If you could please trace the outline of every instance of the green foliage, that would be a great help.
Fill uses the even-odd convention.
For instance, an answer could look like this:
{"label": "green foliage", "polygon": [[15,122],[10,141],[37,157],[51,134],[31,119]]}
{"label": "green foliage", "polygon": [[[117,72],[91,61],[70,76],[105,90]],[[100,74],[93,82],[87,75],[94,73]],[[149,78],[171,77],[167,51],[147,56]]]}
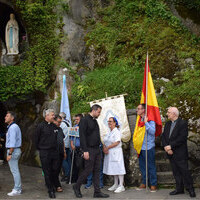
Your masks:
{"label": "green foliage", "polygon": [[[148,49],[149,55],[149,63],[156,90],[158,94],[163,86],[165,92],[157,98],[164,115],[167,107],[171,105],[176,105],[180,108],[183,119],[196,119],[200,118],[198,109],[199,107],[199,95],[200,87],[199,83],[200,55],[200,42],[199,38],[189,32],[174,15],[173,16],[164,0],[116,0],[107,7],[99,10],[99,18],[96,22],[92,21],[88,24],[90,32],[86,35],[86,43],[88,47],[92,46],[95,48],[94,55],[98,56],[99,51],[105,55],[106,63],[95,65],[102,68],[87,73],[85,80],[76,83],[73,89],[73,112],[87,110],[84,106],[88,101],[105,97],[104,93],[107,92],[109,96],[127,92],[126,103],[127,108],[134,108],[139,102],[141,91],[141,87],[143,76],[144,63]],[[168,84],[158,79],[162,77],[169,79]],[[192,63],[187,63],[186,60],[188,58],[192,59]],[[123,66],[127,69],[123,71]],[[116,77],[118,77],[118,81],[116,83]],[[188,112],[187,104],[189,108]]]}
{"label": "green foliage", "polygon": [[118,60],[118,62],[113,63],[109,65],[104,69],[98,69],[93,71],[86,74],[86,78],[82,81],[78,81],[73,85],[72,90],[72,98],[73,106],[72,113],[74,114],[78,113],[87,112],[89,107],[87,103],[96,99],[105,98],[105,91],[110,96],[112,96],[127,93],[126,100],[126,104],[128,108],[131,108],[133,103],[137,103],[140,99],[141,93],[137,93],[141,88],[142,84],[141,79],[143,75],[143,68],[141,68],[139,64],[132,64],[131,60]]}
{"label": "green foliage", "polygon": [[200,70],[196,70],[188,69],[187,71],[181,72],[178,73],[176,78],[175,78],[166,84],[165,85],[165,90],[164,94],[160,97],[161,101],[165,103],[160,105],[164,108],[166,108],[170,106],[175,106],[181,109],[181,116],[186,119],[190,119],[195,123],[191,125],[190,123],[191,129],[192,130],[199,133],[200,133],[200,126],[198,122],[200,118],[199,106],[200,104],[200,80],[199,82],[200,74]]}
{"label": "green foliage", "polygon": [[0,81],[3,87],[1,87],[0,92],[0,100],[3,101],[7,100],[8,98],[15,97],[22,98],[31,93],[39,91],[41,92],[45,92],[50,82],[52,69],[54,65],[55,59],[59,45],[59,35],[56,35],[55,30],[57,27],[57,17],[53,10],[56,6],[57,0],[50,0],[45,3],[41,0],[30,1],[26,0],[24,1],[16,0],[16,5],[20,12],[24,21],[29,41],[29,48],[26,53],[26,57],[24,61],[19,65],[21,66],[0,67],[0,73],[2,74],[0,77]]}
{"label": "green foliage", "polygon": [[64,13],[69,13],[69,5],[66,1],[61,3],[62,9],[66,12]]}

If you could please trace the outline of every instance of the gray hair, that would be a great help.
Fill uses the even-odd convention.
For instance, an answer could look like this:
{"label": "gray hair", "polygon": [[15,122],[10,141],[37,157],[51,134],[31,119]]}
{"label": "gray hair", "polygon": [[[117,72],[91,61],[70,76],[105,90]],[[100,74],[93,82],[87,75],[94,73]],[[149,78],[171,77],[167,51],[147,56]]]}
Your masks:
{"label": "gray hair", "polygon": [[16,119],[16,113],[12,111],[7,111],[7,114],[9,114],[13,117],[13,121],[17,120]]}
{"label": "gray hair", "polygon": [[59,115],[60,116],[65,119],[66,118],[66,114],[64,112],[60,112]]}
{"label": "gray hair", "polygon": [[179,111],[177,107],[169,107],[168,110],[171,109],[172,112],[178,117],[179,117]]}
{"label": "gray hair", "polygon": [[43,112],[43,116],[45,119],[46,115],[48,115],[53,112],[54,113],[56,112],[52,109],[49,109],[45,110],[45,108]]}

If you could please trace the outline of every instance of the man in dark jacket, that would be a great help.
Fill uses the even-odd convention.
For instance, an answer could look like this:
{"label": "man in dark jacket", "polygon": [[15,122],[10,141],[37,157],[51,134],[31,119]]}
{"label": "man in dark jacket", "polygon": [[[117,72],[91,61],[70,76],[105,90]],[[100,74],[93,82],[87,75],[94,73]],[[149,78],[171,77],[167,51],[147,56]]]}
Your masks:
{"label": "man in dark jacket", "polygon": [[55,115],[54,114],[54,110],[50,109],[49,109],[45,111],[45,120],[38,125],[36,130],[35,137],[36,148],[39,150],[41,163],[42,165],[42,169],[44,173],[45,182],[48,189],[49,197],[52,198],[56,198],[55,193],[55,182],[57,174],[58,164],[59,164],[58,160],[59,154],[58,156],[57,145],[57,136],[58,130],[57,126],[53,123]]}
{"label": "man in dark jacket", "polygon": [[83,156],[85,160],[85,167],[83,171],[80,175],[78,179],[76,184],[73,187],[76,197],[81,198],[82,196],[80,189],[81,185],[85,182],[88,176],[91,172],[93,172],[94,184],[94,198],[106,198],[110,196],[106,194],[105,194],[100,191],[100,185],[99,187],[100,179],[99,181],[100,175],[100,165],[101,159],[100,142],[100,132],[98,123],[96,119],[99,117],[102,109],[99,105],[96,104],[91,107],[91,111],[90,114],[85,117],[81,119],[79,126],[80,142],[81,149],[83,150]]}
{"label": "man in dark jacket", "polygon": [[179,118],[179,112],[177,108],[175,107],[169,107],[168,110],[167,114],[169,121],[165,125],[164,131],[162,135],[162,143],[170,161],[173,173],[176,183],[176,190],[170,192],[170,195],[184,194],[184,186],[189,193],[191,198],[196,196],[193,186],[193,182],[192,178],[188,169],[188,156],[187,141],[188,131],[187,122]]}

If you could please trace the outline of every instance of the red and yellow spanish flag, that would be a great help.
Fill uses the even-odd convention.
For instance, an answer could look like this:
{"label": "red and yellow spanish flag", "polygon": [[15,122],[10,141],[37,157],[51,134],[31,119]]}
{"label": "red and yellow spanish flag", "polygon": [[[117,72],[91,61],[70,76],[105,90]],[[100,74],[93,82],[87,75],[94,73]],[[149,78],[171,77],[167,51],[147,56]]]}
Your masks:
{"label": "red and yellow spanish flag", "polygon": [[[146,103],[146,86],[148,87],[147,90],[147,112],[148,120],[150,121],[154,121],[156,124],[156,129],[155,136],[159,136],[161,134],[162,130],[162,124],[159,109],[156,96],[152,79],[148,63],[148,53],[147,55],[145,67],[144,75],[142,92],[140,104]],[[137,116],[135,130],[134,129],[133,141],[134,147],[138,154],[140,154],[145,134],[145,127],[144,123],[141,122],[141,117],[139,116]],[[148,74],[148,78],[146,78],[147,75]],[[147,69],[148,69],[148,73],[147,73]]]}

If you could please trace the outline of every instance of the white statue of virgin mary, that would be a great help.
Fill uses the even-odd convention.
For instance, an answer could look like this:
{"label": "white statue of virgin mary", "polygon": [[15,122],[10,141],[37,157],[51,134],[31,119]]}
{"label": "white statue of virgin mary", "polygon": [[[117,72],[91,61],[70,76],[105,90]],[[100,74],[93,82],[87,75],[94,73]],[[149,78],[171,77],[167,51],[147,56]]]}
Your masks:
{"label": "white statue of virgin mary", "polygon": [[19,27],[17,21],[15,20],[15,16],[14,14],[10,14],[10,19],[7,24],[6,27],[5,34],[6,34],[5,36],[6,40],[7,54],[9,55],[18,54],[19,52],[18,48],[19,42]]}

